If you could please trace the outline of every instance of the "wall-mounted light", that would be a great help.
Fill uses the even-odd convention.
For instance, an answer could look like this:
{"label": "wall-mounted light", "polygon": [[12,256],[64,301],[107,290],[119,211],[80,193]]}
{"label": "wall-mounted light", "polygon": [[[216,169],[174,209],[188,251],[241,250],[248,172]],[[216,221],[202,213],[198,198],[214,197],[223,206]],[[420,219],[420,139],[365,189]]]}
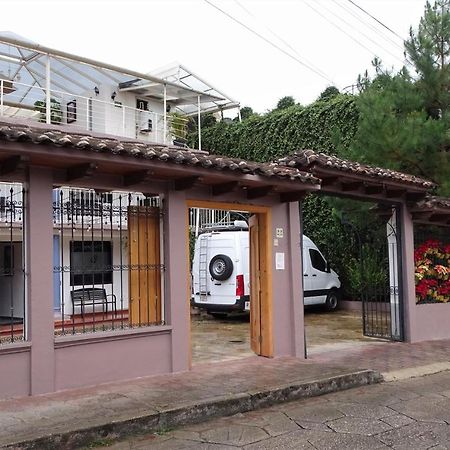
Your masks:
{"label": "wall-mounted light", "polygon": [[114,101],[117,95],[118,94],[114,91],[111,95],[111,99]]}
{"label": "wall-mounted light", "polygon": [[170,113],[171,109],[171,105],[167,104],[166,109],[166,113]]}
{"label": "wall-mounted light", "polygon": [[98,94],[99,96],[99,89],[96,85],[94,88],[94,91],[97,96]]}

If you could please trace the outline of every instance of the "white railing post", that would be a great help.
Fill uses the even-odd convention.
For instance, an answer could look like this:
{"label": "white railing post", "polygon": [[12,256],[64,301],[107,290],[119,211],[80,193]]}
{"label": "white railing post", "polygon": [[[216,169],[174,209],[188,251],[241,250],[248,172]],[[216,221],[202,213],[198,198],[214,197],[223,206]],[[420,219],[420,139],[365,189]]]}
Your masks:
{"label": "white railing post", "polygon": [[164,126],[163,135],[163,143],[166,144],[167,124],[167,92],[166,84],[164,84],[164,101],[163,103],[164,113],[163,128]]}
{"label": "white railing post", "polygon": [[122,136],[126,137],[125,136],[125,132],[126,118],[126,110],[125,112],[126,107],[124,106],[122,106]]}
{"label": "white railing post", "polygon": [[201,136],[201,108],[200,99],[200,95],[198,95],[198,149],[201,150],[202,150]]}
{"label": "white railing post", "polygon": [[86,131],[89,131],[90,125],[90,110],[89,112],[90,103],[89,98],[86,98]]}
{"label": "white railing post", "polygon": [[4,112],[4,97],[3,99],[4,91],[4,81],[2,78],[0,81],[0,115],[3,116]]}
{"label": "white railing post", "polygon": [[51,55],[47,54],[46,65],[46,82],[45,86],[46,100],[46,122],[47,124],[51,124],[51,94],[50,90],[51,86],[50,79],[51,70],[50,63],[50,56]]}

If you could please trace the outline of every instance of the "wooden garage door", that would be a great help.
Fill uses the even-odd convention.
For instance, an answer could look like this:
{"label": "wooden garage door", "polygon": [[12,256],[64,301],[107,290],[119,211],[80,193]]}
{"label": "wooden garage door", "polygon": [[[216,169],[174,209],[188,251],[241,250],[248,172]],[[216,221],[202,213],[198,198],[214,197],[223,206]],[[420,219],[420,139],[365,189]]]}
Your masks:
{"label": "wooden garage door", "polygon": [[130,268],[129,273],[129,318],[130,324],[136,326],[156,323],[160,322],[162,317],[161,298],[161,270],[160,247],[160,213],[159,208],[143,206],[128,208],[129,259]]}

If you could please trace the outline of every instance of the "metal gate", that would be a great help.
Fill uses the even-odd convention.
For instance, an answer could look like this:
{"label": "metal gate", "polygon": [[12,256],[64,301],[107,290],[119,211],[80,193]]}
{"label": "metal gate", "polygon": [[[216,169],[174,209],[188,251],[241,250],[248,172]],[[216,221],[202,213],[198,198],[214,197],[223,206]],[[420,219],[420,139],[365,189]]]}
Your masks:
{"label": "metal gate", "polygon": [[367,229],[364,235],[359,238],[361,271],[361,294],[363,321],[363,334],[366,336],[397,341],[403,341],[403,322],[402,291],[401,244],[399,212],[399,207],[390,207],[383,210]]}

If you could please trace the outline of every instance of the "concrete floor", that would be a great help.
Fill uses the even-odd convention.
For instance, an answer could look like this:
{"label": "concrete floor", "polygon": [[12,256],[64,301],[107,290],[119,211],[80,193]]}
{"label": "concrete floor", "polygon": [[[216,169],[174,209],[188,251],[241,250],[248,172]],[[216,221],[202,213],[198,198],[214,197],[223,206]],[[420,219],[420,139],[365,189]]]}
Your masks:
{"label": "concrete floor", "polygon": [[[215,319],[205,313],[192,315],[191,325],[192,341],[192,356],[193,364],[199,363],[232,360],[253,355],[250,346],[250,325],[248,316],[233,316],[223,319]],[[308,355],[313,355],[328,352],[334,349],[342,349],[376,343],[383,343],[372,338],[368,338],[362,335],[362,321],[360,313],[352,311],[343,311],[327,312],[317,307],[310,307],[305,312],[306,335]]]}

